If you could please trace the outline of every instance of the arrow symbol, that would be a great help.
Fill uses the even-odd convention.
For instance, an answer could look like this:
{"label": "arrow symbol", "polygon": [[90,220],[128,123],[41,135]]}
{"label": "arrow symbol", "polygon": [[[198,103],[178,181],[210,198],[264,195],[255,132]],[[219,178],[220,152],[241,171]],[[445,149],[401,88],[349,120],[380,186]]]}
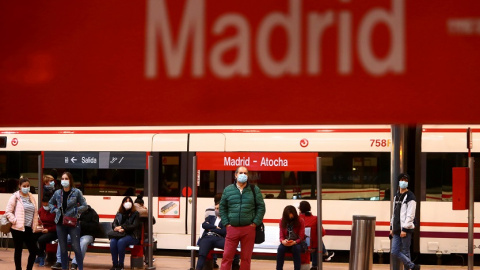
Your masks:
{"label": "arrow symbol", "polygon": [[78,160],[74,158],[76,157],[72,157],[71,159],[72,163],[76,163],[74,162]]}

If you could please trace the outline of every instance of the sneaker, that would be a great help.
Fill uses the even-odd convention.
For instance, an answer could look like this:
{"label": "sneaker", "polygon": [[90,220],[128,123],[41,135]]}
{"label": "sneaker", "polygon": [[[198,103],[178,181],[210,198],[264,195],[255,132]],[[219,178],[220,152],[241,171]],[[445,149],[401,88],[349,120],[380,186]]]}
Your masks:
{"label": "sneaker", "polygon": [[37,256],[34,262],[35,263],[39,264],[38,263],[40,262],[40,258],[42,257]]}
{"label": "sneaker", "polygon": [[45,266],[45,257],[38,257],[39,259],[39,266]]}
{"label": "sneaker", "polygon": [[119,264],[117,268],[117,270],[124,270],[124,264]]}
{"label": "sneaker", "polygon": [[113,265],[110,269],[111,270],[115,270],[119,269],[117,265]]}
{"label": "sneaker", "polygon": [[51,269],[57,269],[62,270],[62,266],[61,263],[57,262],[55,264],[51,266]]}
{"label": "sneaker", "polygon": [[332,254],[328,253],[326,255],[325,261],[331,261],[332,257],[334,257],[335,253],[334,252],[330,253]]}
{"label": "sneaker", "polygon": [[70,270],[77,270],[78,267],[77,264],[73,263],[72,262]]}

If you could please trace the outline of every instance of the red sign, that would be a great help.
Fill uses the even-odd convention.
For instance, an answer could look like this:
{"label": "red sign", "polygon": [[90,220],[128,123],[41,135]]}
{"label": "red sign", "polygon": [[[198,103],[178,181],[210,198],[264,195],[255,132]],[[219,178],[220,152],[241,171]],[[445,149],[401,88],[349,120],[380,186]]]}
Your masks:
{"label": "red sign", "polygon": [[11,141],[11,143],[13,146],[17,146],[18,144],[18,139],[17,138],[13,138]]}
{"label": "red sign", "polygon": [[266,153],[236,152],[223,152],[219,153],[213,152],[202,152],[197,154],[197,170],[236,170],[237,167],[241,166],[245,166],[251,171],[316,171],[316,161],[317,153],[276,153],[272,152]]}
{"label": "red sign", "polygon": [[[218,1],[199,0],[89,1],[80,5],[76,2],[59,0],[39,1],[0,1],[0,34],[6,42],[0,42],[0,115],[13,117],[2,117],[1,126],[80,126],[280,124],[435,123],[480,123],[480,90],[480,1],[476,0],[414,0],[325,1],[305,0],[240,0]],[[59,101],[67,102],[69,110],[59,107]]]}

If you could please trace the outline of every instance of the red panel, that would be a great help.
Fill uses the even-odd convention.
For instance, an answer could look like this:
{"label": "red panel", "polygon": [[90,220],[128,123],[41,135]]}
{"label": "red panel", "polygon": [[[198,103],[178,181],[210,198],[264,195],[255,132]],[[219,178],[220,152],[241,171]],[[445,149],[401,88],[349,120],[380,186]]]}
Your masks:
{"label": "red panel", "polygon": [[464,210],[468,209],[469,199],[469,193],[468,189],[469,185],[468,183],[469,179],[469,167],[453,167],[452,170],[452,210]]}
{"label": "red panel", "polygon": [[319,156],[315,153],[265,153],[235,152],[219,153],[197,153],[197,170],[236,170],[237,167],[242,166],[246,166],[251,171],[316,171],[316,157]]}
{"label": "red panel", "polygon": [[306,0],[241,0],[219,1],[198,0],[90,1],[80,4],[73,1],[52,0],[48,1],[0,1],[0,34],[5,42],[0,42],[0,126],[76,126],[274,124],[480,123],[479,87],[480,53],[480,1],[476,0],[415,0],[324,1]]}

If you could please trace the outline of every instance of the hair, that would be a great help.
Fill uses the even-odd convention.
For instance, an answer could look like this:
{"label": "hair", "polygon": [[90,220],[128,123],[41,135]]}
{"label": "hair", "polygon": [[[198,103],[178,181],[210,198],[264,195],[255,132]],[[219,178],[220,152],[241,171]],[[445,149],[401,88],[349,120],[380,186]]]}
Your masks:
{"label": "hair", "polygon": [[70,184],[70,188],[74,188],[74,183],[73,176],[70,172],[66,171],[62,173],[62,177],[64,174],[65,176],[66,174],[69,179]]}
{"label": "hair", "polygon": [[[300,225],[299,219],[297,211],[295,207],[291,205],[289,205],[284,208],[284,209],[281,222],[281,226],[282,228],[286,228],[289,223],[293,223],[293,226],[296,227]],[[293,214],[293,219],[294,220],[290,221],[289,213]]]}
{"label": "hair", "polygon": [[310,216],[312,215],[311,212],[311,206],[309,202],[307,201],[301,201],[299,205],[299,206],[300,213],[302,213],[306,215],[306,216]]}
{"label": "hair", "polygon": [[222,197],[222,193],[217,193],[216,195],[215,193],[214,200],[215,205],[218,204],[219,204],[219,201],[220,203]]}
{"label": "hair", "polygon": [[235,173],[236,174],[238,174],[238,170],[241,168],[243,168],[247,169],[247,173],[248,172],[248,168],[245,166],[240,166],[236,168]]}
{"label": "hair", "polygon": [[137,203],[141,205],[144,205],[143,195],[141,194],[139,195],[138,195],[134,202],[135,203]]}
{"label": "hair", "polygon": [[44,175],[43,178],[43,182],[47,181],[51,182],[49,181],[55,180],[52,175]]}
{"label": "hair", "polygon": [[129,196],[125,196],[122,200],[121,204],[118,211],[119,212],[123,214],[127,212],[127,211],[124,207],[123,205],[128,199],[131,203],[132,201],[132,208],[130,210],[131,214],[132,213],[136,211],[132,198]]}
{"label": "hair", "polygon": [[20,187],[23,183],[27,182],[30,183],[29,179],[25,177],[22,176],[19,180],[19,185]]}
{"label": "hair", "polygon": [[42,202],[47,202],[48,203],[50,199],[50,196],[46,195],[45,194],[42,198]]}

